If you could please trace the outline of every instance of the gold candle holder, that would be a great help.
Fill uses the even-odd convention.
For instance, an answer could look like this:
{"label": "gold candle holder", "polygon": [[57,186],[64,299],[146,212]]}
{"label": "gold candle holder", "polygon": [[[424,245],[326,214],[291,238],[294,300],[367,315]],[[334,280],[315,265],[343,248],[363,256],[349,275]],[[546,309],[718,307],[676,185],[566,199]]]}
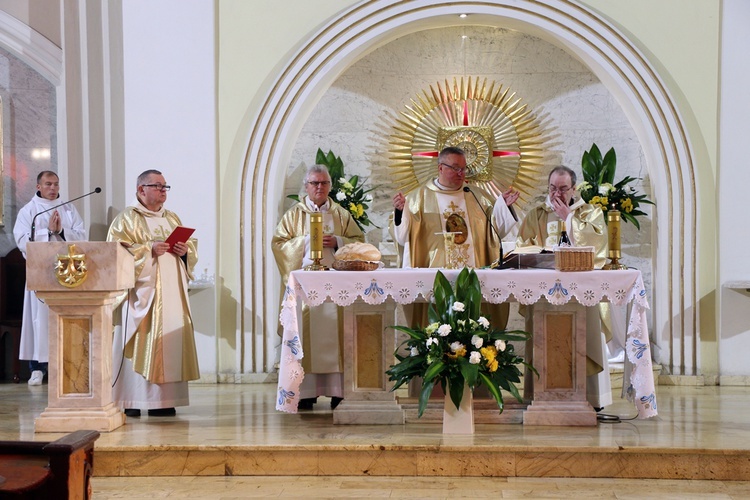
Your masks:
{"label": "gold candle holder", "polygon": [[618,262],[621,257],[621,233],[620,235],[621,218],[620,211],[616,210],[610,209],[607,214],[608,244],[609,245],[608,252],[609,262],[602,268],[605,270],[626,270],[628,267]]}
{"label": "gold candle holder", "polygon": [[322,265],[321,261],[323,257],[323,217],[321,212],[315,212],[310,215],[310,259],[314,262],[303,269],[309,271],[329,270],[326,266]]}

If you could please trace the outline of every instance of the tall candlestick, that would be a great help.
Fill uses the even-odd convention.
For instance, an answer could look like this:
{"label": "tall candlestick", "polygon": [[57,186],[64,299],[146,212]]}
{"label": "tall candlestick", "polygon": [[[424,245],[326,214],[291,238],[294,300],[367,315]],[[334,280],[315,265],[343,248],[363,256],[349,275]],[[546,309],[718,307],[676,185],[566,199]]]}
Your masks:
{"label": "tall candlestick", "polygon": [[602,268],[606,270],[620,270],[627,269],[627,266],[620,264],[619,260],[621,257],[621,236],[620,232],[621,220],[621,215],[618,210],[610,209],[607,214],[608,244],[608,256],[610,261]]}
{"label": "tall candlestick", "polygon": [[322,213],[316,212],[311,214],[310,219],[310,242],[311,254],[310,256],[311,260],[322,259],[323,243],[323,220]]}
{"label": "tall candlestick", "polygon": [[305,270],[326,270],[327,268],[320,263],[323,257],[323,217],[321,212],[315,212],[310,215],[310,258],[314,263],[305,268]]}

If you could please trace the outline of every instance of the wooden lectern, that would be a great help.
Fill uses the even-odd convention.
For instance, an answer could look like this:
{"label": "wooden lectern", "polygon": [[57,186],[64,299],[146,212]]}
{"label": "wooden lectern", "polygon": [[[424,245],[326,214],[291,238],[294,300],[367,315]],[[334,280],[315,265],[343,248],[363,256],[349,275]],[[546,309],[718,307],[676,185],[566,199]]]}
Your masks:
{"label": "wooden lectern", "polygon": [[27,287],[49,306],[49,369],[48,406],[35,422],[35,432],[68,432],[87,429],[109,432],[123,425],[126,417],[113,401],[112,372],[113,304],[116,298],[134,285],[134,263],[131,254],[117,242],[31,242],[27,244]]}

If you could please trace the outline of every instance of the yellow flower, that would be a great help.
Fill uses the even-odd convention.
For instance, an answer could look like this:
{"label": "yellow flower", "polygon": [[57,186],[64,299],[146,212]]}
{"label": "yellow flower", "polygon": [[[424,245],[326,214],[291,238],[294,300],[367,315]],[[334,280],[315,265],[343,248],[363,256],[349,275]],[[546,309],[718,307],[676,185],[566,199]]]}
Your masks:
{"label": "yellow flower", "polygon": [[496,359],[489,363],[488,366],[488,370],[491,372],[495,372],[498,368],[499,364],[497,360]]}
{"label": "yellow flower", "polygon": [[632,202],[630,198],[625,198],[621,203],[621,209],[625,211],[626,213],[630,213],[633,209],[634,208]]}
{"label": "yellow flower", "polygon": [[488,346],[480,348],[480,352],[483,357],[487,360],[488,364],[495,360],[497,355],[497,349],[493,346]]}
{"label": "yellow flower", "polygon": [[449,352],[445,354],[450,358],[455,360],[459,357],[465,357],[467,352],[465,348],[461,347],[454,353]]}
{"label": "yellow flower", "polygon": [[358,204],[350,203],[349,208],[349,210],[354,217],[358,218],[362,217],[364,213],[364,209],[362,205]]}

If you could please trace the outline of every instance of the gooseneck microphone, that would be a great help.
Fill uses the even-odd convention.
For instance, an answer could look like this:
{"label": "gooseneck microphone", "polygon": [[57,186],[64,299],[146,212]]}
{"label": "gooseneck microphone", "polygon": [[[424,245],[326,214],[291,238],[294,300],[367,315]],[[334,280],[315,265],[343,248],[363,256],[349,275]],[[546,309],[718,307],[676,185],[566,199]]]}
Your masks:
{"label": "gooseneck microphone", "polygon": [[500,269],[502,265],[504,256],[503,253],[502,240],[497,230],[492,223],[491,219],[487,215],[482,205],[476,195],[468,186],[464,186],[463,191],[467,193],[471,193],[480,208],[492,230],[498,239],[499,245],[499,260],[495,263],[491,264],[490,268],[495,269]]}
{"label": "gooseneck microphone", "polygon": [[63,203],[57,205],[37,213],[32,220],[31,227],[31,231],[29,241],[35,241],[35,224],[36,218],[40,215],[60,207],[96,193],[99,193],[103,190],[99,187],[96,187],[94,191],[88,193]]}

